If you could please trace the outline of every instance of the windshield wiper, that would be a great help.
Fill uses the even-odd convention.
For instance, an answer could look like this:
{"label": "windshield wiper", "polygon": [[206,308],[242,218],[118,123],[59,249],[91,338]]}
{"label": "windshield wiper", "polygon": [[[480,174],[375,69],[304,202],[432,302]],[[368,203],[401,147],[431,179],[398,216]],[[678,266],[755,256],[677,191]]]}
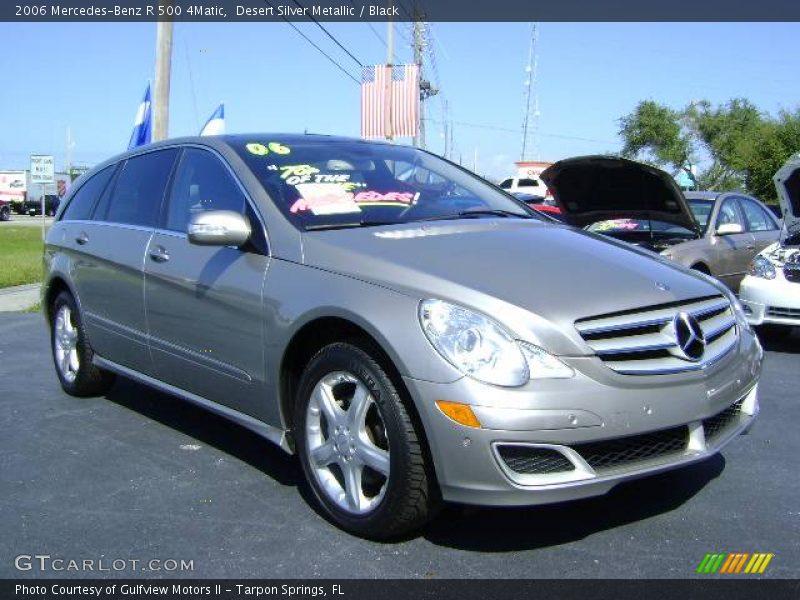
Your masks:
{"label": "windshield wiper", "polygon": [[391,225],[399,223],[395,221],[368,221],[360,220],[358,221],[337,222],[327,223],[312,223],[305,225],[305,231],[311,231],[330,230],[350,228],[364,227],[384,225]]}
{"label": "windshield wiper", "polygon": [[463,218],[478,218],[482,216],[495,216],[509,218],[534,219],[532,215],[499,209],[470,209],[461,211],[457,213],[422,218],[414,221],[451,220]]}

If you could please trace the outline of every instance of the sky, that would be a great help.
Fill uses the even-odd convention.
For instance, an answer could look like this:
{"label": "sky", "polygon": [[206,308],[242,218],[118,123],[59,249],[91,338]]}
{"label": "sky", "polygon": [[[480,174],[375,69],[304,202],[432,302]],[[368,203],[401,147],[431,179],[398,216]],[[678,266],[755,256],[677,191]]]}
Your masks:
{"label": "sky", "polygon": [[[746,97],[767,114],[800,106],[800,81],[796,45],[800,35],[800,23],[539,23],[538,28],[538,67],[536,85],[539,105],[538,134],[529,144],[531,159],[554,160],[576,155],[619,151],[618,120],[646,98],[678,108],[700,98],[721,104],[735,97]],[[72,163],[92,165],[126,149],[135,114],[148,80],[154,79],[156,23],[1,23],[0,34],[4,48],[0,64],[5,90],[0,99],[0,169],[27,168],[30,153],[55,154],[57,171],[65,165],[68,127],[73,138]],[[225,102],[227,132],[307,132],[359,136],[359,86],[286,24],[282,23],[175,23],[169,136],[195,135],[220,102]],[[440,154],[444,151],[442,119],[453,121],[453,158],[495,180],[513,173],[521,151],[524,91],[531,27],[530,23],[432,23],[432,46],[441,93],[426,103],[428,148]],[[325,27],[364,65],[386,62],[386,23],[324,23]],[[296,25],[358,80],[361,68],[312,22]],[[410,24],[396,23],[396,63],[411,61]]]}

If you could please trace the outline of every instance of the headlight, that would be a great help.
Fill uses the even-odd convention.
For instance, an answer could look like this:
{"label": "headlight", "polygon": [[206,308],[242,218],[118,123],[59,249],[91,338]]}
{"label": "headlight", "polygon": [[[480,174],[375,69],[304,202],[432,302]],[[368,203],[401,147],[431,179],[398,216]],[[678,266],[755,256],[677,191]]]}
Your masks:
{"label": "headlight", "polygon": [[774,265],[765,256],[756,256],[752,262],[749,269],[749,274],[754,276],[771,280],[776,277],[776,271]]}
{"label": "headlight", "polygon": [[531,378],[570,377],[574,374],[572,369],[542,349],[526,343],[519,343],[502,327],[489,318],[470,310],[437,300],[424,300],[420,305],[419,318],[424,333],[438,353],[463,373],[484,382],[502,386],[521,386]]}

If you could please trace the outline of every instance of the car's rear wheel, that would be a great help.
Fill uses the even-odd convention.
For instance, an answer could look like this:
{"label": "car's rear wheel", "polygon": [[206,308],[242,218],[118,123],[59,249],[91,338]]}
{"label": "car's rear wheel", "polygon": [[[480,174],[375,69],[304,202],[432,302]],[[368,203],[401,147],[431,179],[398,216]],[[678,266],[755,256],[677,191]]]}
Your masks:
{"label": "car's rear wheel", "polygon": [[357,346],[347,343],[335,343],[323,348],[313,357],[301,377],[295,409],[296,447],[305,474],[315,497],[325,513],[343,529],[367,538],[382,539],[398,536],[420,527],[435,513],[437,490],[423,451],[422,441],[397,389],[384,369],[374,357]]}
{"label": "car's rear wheel", "polygon": [[71,294],[65,291],[59,293],[51,307],[51,347],[57,375],[64,391],[73,396],[89,396],[102,394],[110,388],[114,381],[114,375],[95,366],[92,361],[94,353],[84,327],[75,301]]}

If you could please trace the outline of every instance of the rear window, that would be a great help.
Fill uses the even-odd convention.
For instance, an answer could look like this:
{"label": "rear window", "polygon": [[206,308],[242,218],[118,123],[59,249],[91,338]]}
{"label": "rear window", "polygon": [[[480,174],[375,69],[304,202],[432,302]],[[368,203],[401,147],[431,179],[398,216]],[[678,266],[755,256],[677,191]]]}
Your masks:
{"label": "rear window", "polygon": [[705,233],[708,227],[709,219],[714,207],[714,200],[696,199],[689,199],[688,203],[695,219],[699,225],[703,233]]}
{"label": "rear window", "polygon": [[167,149],[132,157],[126,161],[115,183],[110,199],[110,206],[98,208],[98,217],[102,220],[117,223],[149,227],[156,227],[166,185],[178,152],[178,149]]}
{"label": "rear window", "polygon": [[63,214],[62,220],[90,220],[96,202],[107,186],[114,172],[116,165],[111,165],[101,170],[87,179],[72,197]]}

